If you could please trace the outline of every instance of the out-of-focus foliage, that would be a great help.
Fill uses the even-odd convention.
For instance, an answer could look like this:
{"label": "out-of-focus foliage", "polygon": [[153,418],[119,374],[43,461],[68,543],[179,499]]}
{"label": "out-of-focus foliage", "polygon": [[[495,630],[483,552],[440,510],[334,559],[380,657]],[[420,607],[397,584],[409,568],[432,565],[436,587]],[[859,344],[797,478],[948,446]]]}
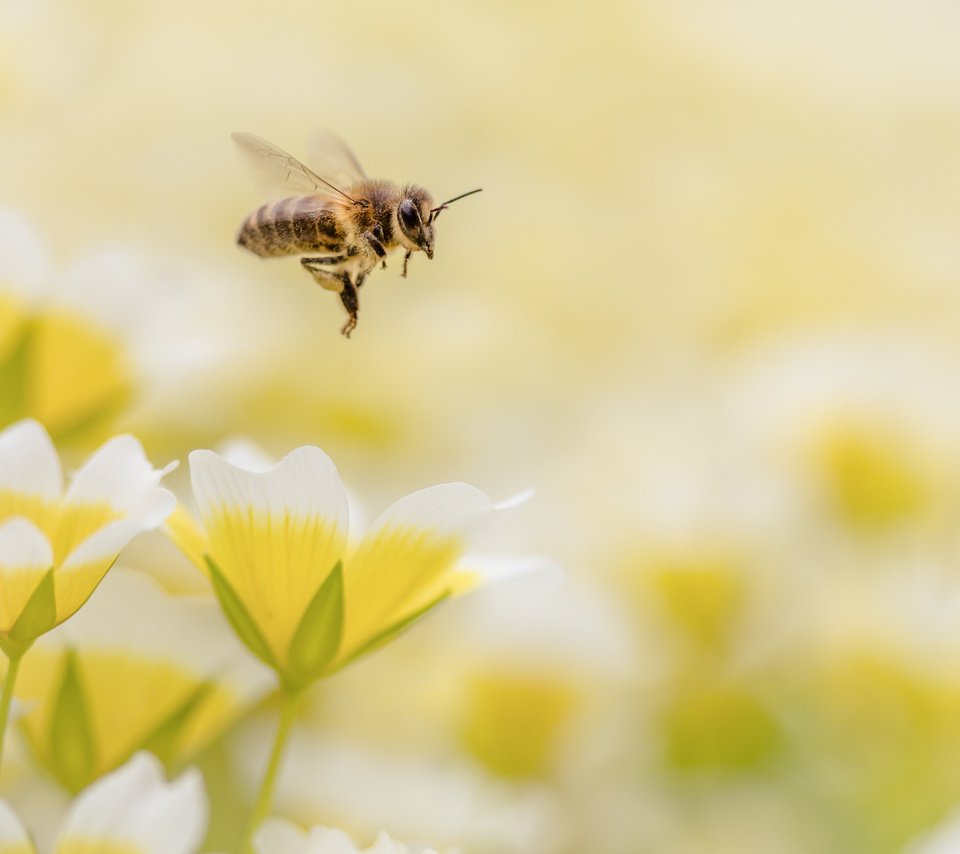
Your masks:
{"label": "out-of-focus foliage", "polygon": [[[442,607],[408,637],[347,669],[308,694],[279,791],[277,814],[373,840],[377,832],[470,853],[894,852],[944,822],[960,802],[960,344],[960,112],[960,10],[946,3],[613,1],[588,4],[345,4],[9,0],[0,7],[0,186],[15,239],[0,239],[0,418],[37,416],[76,463],[108,433],[130,428],[163,461],[241,434],[277,458],[301,443],[323,447],[370,519],[393,499],[425,484],[463,479],[498,497],[536,487],[504,544],[547,553],[568,569],[552,586],[504,586]],[[370,174],[422,183],[441,199],[482,185],[438,222],[436,259],[414,256],[405,280],[394,257],[363,286],[359,327],[348,343],[337,334],[343,310],[291,260],[260,260],[234,246],[236,228],[261,198],[228,140],[233,129],[258,133],[306,159],[315,128],[330,127],[349,140]],[[239,812],[261,775],[272,718],[252,716],[211,745],[203,758],[213,813],[208,850],[228,850]],[[25,785],[23,764],[11,764],[4,792],[27,822],[52,789]],[[178,556],[140,546],[130,560],[174,588]],[[183,468],[172,479],[182,501],[189,495]]]}

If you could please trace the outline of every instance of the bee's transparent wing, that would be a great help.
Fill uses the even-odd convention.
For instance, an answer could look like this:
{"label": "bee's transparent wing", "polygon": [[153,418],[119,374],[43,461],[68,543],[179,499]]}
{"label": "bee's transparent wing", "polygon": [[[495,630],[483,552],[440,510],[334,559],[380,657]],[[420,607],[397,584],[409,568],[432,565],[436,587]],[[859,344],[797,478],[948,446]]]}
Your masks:
{"label": "bee's transparent wing", "polygon": [[295,194],[309,194],[332,195],[346,200],[354,201],[349,195],[331,181],[313,171],[291,155],[264,139],[255,135],[243,132],[235,132],[231,135],[261,180],[268,192],[280,191]]}
{"label": "bee's transparent wing", "polygon": [[310,160],[314,165],[318,173],[337,186],[347,187],[367,179],[367,175],[354,153],[340,137],[328,130],[321,130],[312,135],[309,148]]}

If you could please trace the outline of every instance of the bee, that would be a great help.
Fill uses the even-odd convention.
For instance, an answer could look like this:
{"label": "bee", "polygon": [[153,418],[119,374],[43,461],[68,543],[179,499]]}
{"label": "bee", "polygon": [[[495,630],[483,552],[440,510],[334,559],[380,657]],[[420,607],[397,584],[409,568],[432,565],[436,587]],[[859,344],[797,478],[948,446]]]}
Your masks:
{"label": "bee", "polygon": [[350,149],[338,138],[327,133],[319,141],[324,166],[317,173],[271,143],[252,134],[236,132],[231,136],[246,156],[269,182],[293,194],[260,206],[245,219],[237,238],[238,244],[261,257],[301,255],[300,263],[321,287],[338,293],[349,318],[340,331],[348,338],[357,325],[358,293],[369,273],[380,263],[386,267],[385,255],[398,248],[405,249],[402,276],[406,278],[408,262],[415,251],[423,251],[430,260],[434,257],[434,224],[440,213],[455,201],[481,191],[476,189],[435,206],[432,195],[422,186],[369,178]]}

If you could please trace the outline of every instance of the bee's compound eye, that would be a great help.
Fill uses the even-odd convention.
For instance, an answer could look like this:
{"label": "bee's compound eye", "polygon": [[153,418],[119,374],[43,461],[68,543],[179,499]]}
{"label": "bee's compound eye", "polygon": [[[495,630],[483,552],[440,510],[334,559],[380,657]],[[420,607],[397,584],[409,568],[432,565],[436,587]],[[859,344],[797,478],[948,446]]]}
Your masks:
{"label": "bee's compound eye", "polygon": [[401,223],[407,231],[413,231],[417,230],[420,224],[420,218],[415,204],[409,199],[404,199],[399,206],[398,211],[399,218]]}

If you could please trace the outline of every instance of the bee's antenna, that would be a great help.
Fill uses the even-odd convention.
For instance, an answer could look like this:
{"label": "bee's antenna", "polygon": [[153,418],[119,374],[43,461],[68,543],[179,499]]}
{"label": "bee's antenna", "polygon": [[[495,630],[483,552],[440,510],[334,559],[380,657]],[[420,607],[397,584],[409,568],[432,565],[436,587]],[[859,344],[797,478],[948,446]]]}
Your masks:
{"label": "bee's antenna", "polygon": [[431,209],[430,223],[438,217],[440,212],[445,209],[454,202],[466,197],[482,191],[482,188],[477,188],[446,201],[439,206]]}

